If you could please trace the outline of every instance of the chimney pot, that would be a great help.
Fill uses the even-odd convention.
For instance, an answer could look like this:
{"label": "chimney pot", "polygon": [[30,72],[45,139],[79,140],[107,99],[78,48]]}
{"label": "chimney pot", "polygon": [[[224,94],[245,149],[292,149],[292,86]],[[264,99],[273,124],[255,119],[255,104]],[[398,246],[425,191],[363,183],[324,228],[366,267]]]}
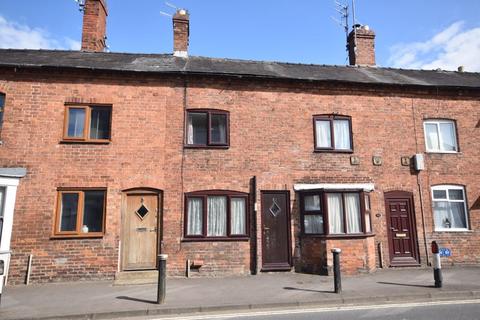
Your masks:
{"label": "chimney pot", "polygon": [[348,42],[347,46],[349,53],[349,59],[350,65],[370,66],[376,66],[375,57],[375,32],[367,25],[361,26],[363,25],[356,24],[353,29],[350,33],[348,37]]}
{"label": "chimney pot", "polygon": [[178,9],[173,18],[174,48],[173,47],[174,56],[181,57],[188,57],[189,33],[189,14],[187,10],[183,9]]}
{"label": "chimney pot", "polygon": [[82,51],[97,52],[103,52],[106,47],[106,21],[108,14],[106,0],[85,0],[83,21],[82,38],[82,44],[81,49]]}

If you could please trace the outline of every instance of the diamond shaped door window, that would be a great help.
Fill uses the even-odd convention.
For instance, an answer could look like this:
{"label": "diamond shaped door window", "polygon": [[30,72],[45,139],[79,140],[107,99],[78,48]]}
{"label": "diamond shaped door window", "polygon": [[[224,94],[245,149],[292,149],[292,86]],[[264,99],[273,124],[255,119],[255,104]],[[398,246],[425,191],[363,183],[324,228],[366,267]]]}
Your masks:
{"label": "diamond shaped door window", "polygon": [[149,212],[149,211],[145,206],[143,203],[142,204],[139,209],[138,208],[135,212],[140,218],[141,219],[143,220],[145,217]]}
{"label": "diamond shaped door window", "polygon": [[272,204],[269,209],[270,213],[275,217],[276,217],[280,214],[281,210],[280,206],[277,204],[276,199],[277,198],[273,198]]}

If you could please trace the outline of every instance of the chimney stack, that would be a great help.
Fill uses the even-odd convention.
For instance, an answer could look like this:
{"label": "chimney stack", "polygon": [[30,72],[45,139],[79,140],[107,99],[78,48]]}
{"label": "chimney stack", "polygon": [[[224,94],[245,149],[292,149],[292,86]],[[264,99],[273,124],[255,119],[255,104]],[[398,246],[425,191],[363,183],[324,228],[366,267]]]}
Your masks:
{"label": "chimney stack", "polygon": [[173,17],[174,48],[174,56],[181,57],[188,57],[189,33],[189,15],[186,9],[178,9]]}
{"label": "chimney stack", "polygon": [[83,21],[82,38],[82,44],[81,49],[82,51],[97,52],[103,52],[106,47],[106,20],[108,14],[106,0],[85,0]]}
{"label": "chimney stack", "polygon": [[374,31],[370,29],[367,25],[364,26],[356,24],[354,28],[350,33],[348,37],[348,43],[349,59],[350,65],[369,66],[375,66],[375,35]]}

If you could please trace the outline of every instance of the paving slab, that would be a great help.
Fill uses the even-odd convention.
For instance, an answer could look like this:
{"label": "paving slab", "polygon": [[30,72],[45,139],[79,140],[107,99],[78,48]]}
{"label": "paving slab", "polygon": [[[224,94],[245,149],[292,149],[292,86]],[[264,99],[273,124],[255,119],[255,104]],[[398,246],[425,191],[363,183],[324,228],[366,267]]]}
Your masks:
{"label": "paving slab", "polygon": [[51,319],[55,318],[76,319],[100,319],[167,314],[185,313],[289,307],[326,306],[350,304],[385,303],[389,302],[470,299],[480,299],[480,267],[456,267],[443,270],[444,282],[443,288],[433,288],[433,270],[424,268],[380,270],[371,274],[342,278],[343,294],[333,294],[333,277],[294,273],[272,273],[241,277],[172,279],[167,279],[167,294],[165,304],[156,305],[156,285],[138,285],[116,286],[110,281],[64,283],[7,287],[3,293],[0,311],[0,319]]}

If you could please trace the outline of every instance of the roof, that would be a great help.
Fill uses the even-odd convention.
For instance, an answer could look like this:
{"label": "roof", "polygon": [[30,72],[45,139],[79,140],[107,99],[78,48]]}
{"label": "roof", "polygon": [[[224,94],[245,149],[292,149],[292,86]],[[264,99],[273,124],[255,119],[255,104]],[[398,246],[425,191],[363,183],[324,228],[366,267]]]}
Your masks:
{"label": "roof", "polygon": [[0,49],[0,66],[35,68],[72,68],[79,69],[170,74],[192,74],[253,77],[275,79],[288,79],[312,81],[326,81],[368,84],[379,84],[409,86],[471,88],[480,89],[480,73],[427,70],[411,70],[376,67],[336,66],[241,60],[225,59],[191,56],[187,58],[175,57],[169,54],[98,53],[77,51]]}

